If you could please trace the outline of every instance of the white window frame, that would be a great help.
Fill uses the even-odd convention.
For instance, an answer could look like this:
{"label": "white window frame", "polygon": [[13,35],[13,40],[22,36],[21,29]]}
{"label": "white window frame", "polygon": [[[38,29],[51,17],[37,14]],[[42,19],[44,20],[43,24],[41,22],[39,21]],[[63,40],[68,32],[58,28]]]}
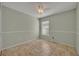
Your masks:
{"label": "white window frame", "polygon": [[[49,36],[49,24],[49,20],[43,20],[45,21],[41,21],[40,25],[41,24],[40,28],[41,27],[40,31],[41,29],[41,35],[44,36]],[[47,30],[44,29],[47,27],[48,27],[48,32]],[[44,30],[46,32],[47,31],[48,33],[47,35],[47,32],[45,35]],[[45,24],[46,23],[48,24]],[[46,25],[47,25],[47,26],[46,27]],[[45,27],[44,28],[44,26],[45,26]]]}

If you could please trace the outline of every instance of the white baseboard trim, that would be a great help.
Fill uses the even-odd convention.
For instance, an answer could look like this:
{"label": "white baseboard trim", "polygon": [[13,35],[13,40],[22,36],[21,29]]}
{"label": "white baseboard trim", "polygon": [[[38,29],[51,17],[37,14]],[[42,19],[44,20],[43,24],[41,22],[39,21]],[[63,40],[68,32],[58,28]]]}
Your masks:
{"label": "white baseboard trim", "polygon": [[37,39],[34,39],[30,40],[18,43],[11,46],[2,48],[1,50],[7,49],[18,46],[19,45],[23,44],[28,43],[34,40],[38,40]]}
{"label": "white baseboard trim", "polygon": [[58,42],[57,43],[69,46],[70,47],[71,47],[75,48],[76,47],[70,44]]}
{"label": "white baseboard trim", "polygon": [[[18,43],[8,47],[2,48],[1,50],[7,49],[18,46],[19,45],[26,44],[32,41],[36,40],[40,40],[40,39],[34,39],[30,40]],[[57,42],[58,41],[52,41],[50,42],[54,42],[65,45],[75,48],[75,47],[69,44]],[[42,40],[44,39],[41,39],[41,41]]]}
{"label": "white baseboard trim", "polygon": [[55,39],[49,40],[40,38],[42,39],[40,40],[46,40],[53,43],[54,42],[65,45],[67,45],[67,46],[75,48],[76,47],[70,44],[65,43],[61,42],[63,43],[59,42],[53,40]]}

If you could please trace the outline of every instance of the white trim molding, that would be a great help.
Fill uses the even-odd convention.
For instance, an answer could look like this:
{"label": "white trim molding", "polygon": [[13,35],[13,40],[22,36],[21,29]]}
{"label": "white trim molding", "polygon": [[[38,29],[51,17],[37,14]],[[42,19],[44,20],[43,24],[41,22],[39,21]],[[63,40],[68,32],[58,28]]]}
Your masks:
{"label": "white trim molding", "polygon": [[12,45],[8,47],[2,48],[1,50],[7,49],[18,46],[19,45],[26,44],[32,41],[36,40],[37,39],[34,39],[30,40],[22,42]]}
{"label": "white trim molding", "polygon": [[58,32],[67,33],[76,34],[76,32],[74,31],[65,31],[61,30],[63,31],[56,31],[54,32]]}
{"label": "white trim molding", "polygon": [[[0,32],[2,34],[8,33],[6,34],[10,33],[20,33],[25,32],[29,33],[30,32],[34,32],[32,31],[10,31],[6,32]],[[72,33],[73,34],[77,32],[71,31],[62,31],[64,30],[60,31],[56,31],[56,30],[53,32],[57,32],[68,33]],[[78,32],[78,34],[79,34],[79,33]]]}
{"label": "white trim molding", "polygon": [[27,33],[32,33],[34,31],[11,31],[7,32],[0,32],[0,34],[5,34],[16,33],[24,33],[22,32]]}

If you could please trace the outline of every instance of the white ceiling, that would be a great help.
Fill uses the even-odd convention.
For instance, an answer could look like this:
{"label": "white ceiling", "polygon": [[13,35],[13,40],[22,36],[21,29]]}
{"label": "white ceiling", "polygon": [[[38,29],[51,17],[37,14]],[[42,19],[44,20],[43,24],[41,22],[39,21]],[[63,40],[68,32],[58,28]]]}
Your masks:
{"label": "white ceiling", "polygon": [[[23,12],[32,16],[40,18],[43,17],[54,14],[66,11],[76,8],[76,2],[3,2],[2,4],[6,6],[7,7],[17,10],[21,12]],[[44,13],[40,15],[38,14],[36,10],[36,6],[40,4],[43,4],[44,5],[46,9]]]}

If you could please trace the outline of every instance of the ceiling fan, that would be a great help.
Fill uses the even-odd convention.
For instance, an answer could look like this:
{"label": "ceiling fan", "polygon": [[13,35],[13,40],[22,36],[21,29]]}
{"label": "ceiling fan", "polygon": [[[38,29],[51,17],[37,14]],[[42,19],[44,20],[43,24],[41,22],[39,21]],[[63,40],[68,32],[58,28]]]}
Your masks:
{"label": "ceiling fan", "polygon": [[50,9],[48,8],[43,4],[40,4],[36,6],[36,9],[38,14],[43,14],[46,10]]}

